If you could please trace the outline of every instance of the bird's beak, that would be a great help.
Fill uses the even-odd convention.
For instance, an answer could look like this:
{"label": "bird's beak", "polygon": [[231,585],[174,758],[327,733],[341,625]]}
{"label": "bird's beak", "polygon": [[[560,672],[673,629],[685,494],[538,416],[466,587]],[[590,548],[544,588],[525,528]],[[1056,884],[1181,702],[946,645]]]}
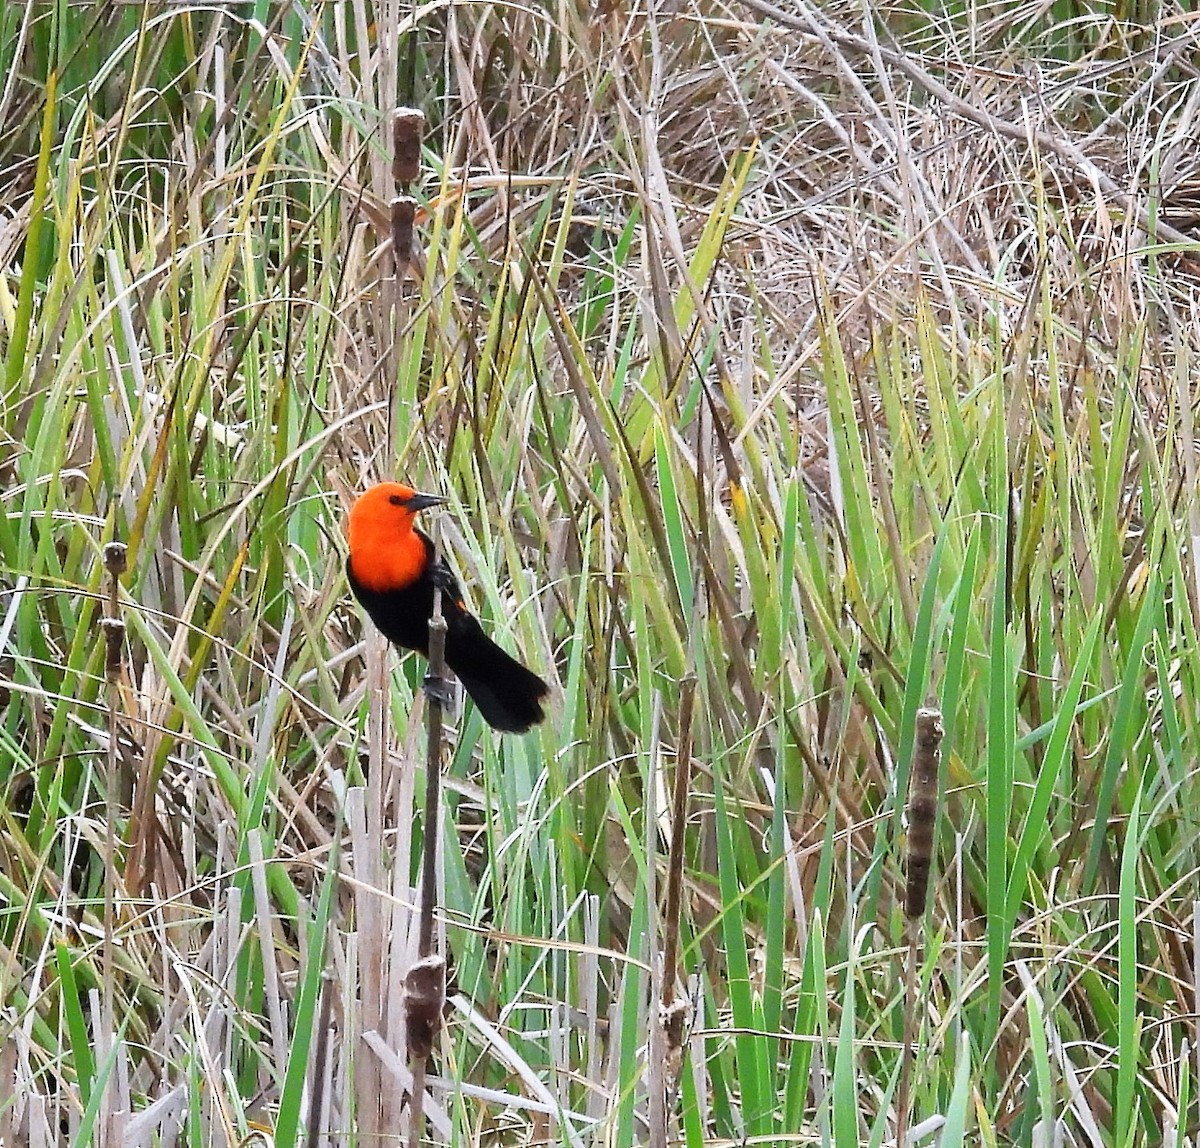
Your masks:
{"label": "bird's beak", "polygon": [[447,501],[443,497],[422,493],[415,493],[408,499],[407,506],[411,511],[417,511],[434,506],[443,504]]}

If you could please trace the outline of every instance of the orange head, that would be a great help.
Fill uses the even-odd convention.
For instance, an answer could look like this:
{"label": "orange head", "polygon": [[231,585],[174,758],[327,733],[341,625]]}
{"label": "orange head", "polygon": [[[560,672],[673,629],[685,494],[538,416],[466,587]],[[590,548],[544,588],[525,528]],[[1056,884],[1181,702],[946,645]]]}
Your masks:
{"label": "orange head", "polygon": [[418,579],[424,570],[427,559],[425,541],[414,531],[414,519],[419,510],[445,502],[441,497],[420,493],[400,483],[384,482],[369,488],[354,502],[349,515],[349,561],[355,579],[369,590],[380,592],[404,589]]}

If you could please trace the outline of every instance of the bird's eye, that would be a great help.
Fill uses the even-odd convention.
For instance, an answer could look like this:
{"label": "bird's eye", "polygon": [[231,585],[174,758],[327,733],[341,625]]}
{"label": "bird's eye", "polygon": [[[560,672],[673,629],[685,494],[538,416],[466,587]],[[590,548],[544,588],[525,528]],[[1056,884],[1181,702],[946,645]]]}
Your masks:
{"label": "bird's eye", "polygon": [[404,506],[404,499],[399,495],[394,494],[389,497],[389,503],[395,506]]}

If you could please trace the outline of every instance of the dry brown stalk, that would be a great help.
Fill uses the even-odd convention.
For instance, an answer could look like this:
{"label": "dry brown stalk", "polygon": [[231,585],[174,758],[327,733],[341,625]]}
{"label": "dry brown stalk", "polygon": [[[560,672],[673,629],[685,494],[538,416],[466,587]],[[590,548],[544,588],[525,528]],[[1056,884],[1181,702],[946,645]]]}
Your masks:
{"label": "dry brown stalk", "polygon": [[336,989],[335,981],[327,971],[322,978],[322,999],[317,1027],[310,1080],[311,1102],[305,1148],[317,1148],[321,1141],[321,1127],[324,1116],[328,1087],[326,1068],[328,1060],[332,1002]]}
{"label": "dry brown stalk", "polygon": [[[427,718],[428,735],[419,918],[418,957],[405,976],[404,1005],[408,1052],[413,1081],[410,1105],[409,1145],[413,1148],[419,1148],[423,1124],[424,1084],[427,1064],[441,1027],[445,998],[445,960],[434,952],[434,924],[436,907],[438,832],[440,800],[440,767],[443,743],[443,707],[447,699],[445,651],[446,625],[441,606],[441,589],[435,583],[432,614],[429,623],[429,657],[424,689],[428,699]],[[436,548],[432,561],[437,562]]]}
{"label": "dry brown stalk", "polygon": [[[103,559],[110,580],[107,613],[102,622],[106,645],[105,663],[108,729],[104,868],[105,872],[104,941],[102,958],[103,986],[101,1030],[107,1035],[115,1033],[114,976],[114,953],[116,922],[117,854],[117,821],[120,814],[120,794],[123,790],[121,761],[118,749],[120,736],[120,685],[125,629],[120,606],[120,578],[127,568],[127,549],[124,543],[113,541],[104,546]],[[102,1136],[107,1146],[117,1143],[113,1122],[114,1073],[107,1088],[108,1095],[102,1115]]]}

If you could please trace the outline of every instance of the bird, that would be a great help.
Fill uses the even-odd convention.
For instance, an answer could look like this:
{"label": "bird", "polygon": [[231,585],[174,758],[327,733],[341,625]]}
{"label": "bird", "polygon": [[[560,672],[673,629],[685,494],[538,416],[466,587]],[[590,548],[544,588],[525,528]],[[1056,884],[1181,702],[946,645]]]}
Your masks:
{"label": "bird", "polygon": [[366,489],[354,502],[349,513],[346,571],[351,590],[376,627],[397,647],[415,650],[428,657],[428,625],[433,612],[434,588],[440,586],[442,614],[446,622],[445,659],[487,722],[499,732],[525,733],[545,717],[544,703],[550,692],[548,683],[489,639],[477,618],[467,608],[457,580],[429,537],[414,525],[417,512],[445,503],[443,497],[421,493],[400,482],[383,482]]}

